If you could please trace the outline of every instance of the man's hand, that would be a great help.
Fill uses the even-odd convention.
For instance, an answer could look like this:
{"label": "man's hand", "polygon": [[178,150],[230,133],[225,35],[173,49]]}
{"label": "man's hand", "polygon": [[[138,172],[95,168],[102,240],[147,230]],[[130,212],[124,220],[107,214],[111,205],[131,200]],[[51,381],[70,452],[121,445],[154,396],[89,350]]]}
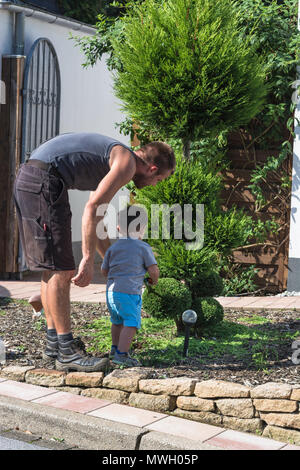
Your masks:
{"label": "man's hand", "polygon": [[71,282],[80,287],[85,287],[89,285],[93,277],[93,270],[94,272],[93,262],[89,260],[87,260],[83,258],[80,263],[79,266],[77,275],[71,279]]}

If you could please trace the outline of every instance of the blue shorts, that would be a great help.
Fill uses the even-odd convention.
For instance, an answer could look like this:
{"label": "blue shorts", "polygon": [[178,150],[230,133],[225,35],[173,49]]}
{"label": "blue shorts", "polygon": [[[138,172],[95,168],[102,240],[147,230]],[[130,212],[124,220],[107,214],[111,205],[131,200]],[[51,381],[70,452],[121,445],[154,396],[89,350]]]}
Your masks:
{"label": "blue shorts", "polygon": [[114,324],[119,325],[123,324],[123,326],[141,328],[141,314],[142,300],[140,295],[136,295],[112,291],[107,291],[106,294],[107,304],[110,314],[111,322]]}

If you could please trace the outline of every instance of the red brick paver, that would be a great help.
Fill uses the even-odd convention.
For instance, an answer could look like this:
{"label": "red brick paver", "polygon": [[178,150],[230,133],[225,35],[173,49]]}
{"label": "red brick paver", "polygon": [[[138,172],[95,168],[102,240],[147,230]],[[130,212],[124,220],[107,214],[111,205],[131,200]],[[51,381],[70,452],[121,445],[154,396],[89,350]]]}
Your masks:
{"label": "red brick paver", "polygon": [[67,410],[73,411],[81,413],[87,413],[92,411],[106,406],[111,404],[111,402],[104,400],[91,398],[73,394],[74,393],[62,392],[57,392],[49,396],[45,396],[41,398],[36,399],[32,402]]}
{"label": "red brick paver", "polygon": [[57,391],[54,389],[48,388],[29,384],[18,382],[11,380],[6,380],[0,383],[0,395],[8,396],[24,400],[29,401],[48,395],[55,393]]}

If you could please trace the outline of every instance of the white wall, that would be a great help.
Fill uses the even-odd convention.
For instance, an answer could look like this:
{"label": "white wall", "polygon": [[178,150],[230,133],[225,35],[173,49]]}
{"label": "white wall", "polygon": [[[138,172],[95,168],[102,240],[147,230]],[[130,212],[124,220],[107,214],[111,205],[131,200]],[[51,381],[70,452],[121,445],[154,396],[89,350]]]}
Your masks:
{"label": "white wall", "polygon": [[[6,10],[1,10],[0,13],[0,57],[1,59],[1,55],[11,54],[12,50],[12,33],[11,35],[12,27],[12,18],[9,12],[5,11]],[[2,62],[0,59],[0,77],[1,75]]]}
{"label": "white wall", "polygon": [[[293,291],[300,292],[300,238],[299,234],[300,220],[300,127],[295,119],[295,136],[293,152],[293,171],[292,184],[291,207],[290,230],[289,257],[289,263],[288,282],[287,291]],[[295,114],[295,118],[300,119],[300,98],[299,100]],[[300,68],[299,70],[299,78],[300,76]]]}
{"label": "white wall", "polygon": [[[297,107],[295,113],[295,135],[293,151],[293,170],[292,183],[291,206],[290,231],[288,276],[287,291],[293,291],[300,292],[300,238],[299,234],[300,220],[300,124],[299,126],[300,118],[300,93],[297,94],[296,89],[293,98],[297,104]],[[295,88],[300,87],[300,65],[297,69],[297,79],[294,85]],[[298,23],[298,28],[300,32],[300,0],[299,0]]]}
{"label": "white wall", "polygon": [[[119,104],[113,94],[111,77],[103,60],[92,68],[85,69],[81,66],[85,58],[79,48],[75,46],[75,42],[69,38],[70,30],[63,26],[46,23],[34,18],[25,17],[25,56],[28,52],[34,41],[40,37],[47,37],[53,44],[57,53],[61,72],[61,120],[60,133],[66,132],[87,131],[104,133],[113,137],[121,137],[113,124],[117,121],[122,120],[122,115],[119,109]],[[86,34],[74,31],[72,33],[81,37]]]}

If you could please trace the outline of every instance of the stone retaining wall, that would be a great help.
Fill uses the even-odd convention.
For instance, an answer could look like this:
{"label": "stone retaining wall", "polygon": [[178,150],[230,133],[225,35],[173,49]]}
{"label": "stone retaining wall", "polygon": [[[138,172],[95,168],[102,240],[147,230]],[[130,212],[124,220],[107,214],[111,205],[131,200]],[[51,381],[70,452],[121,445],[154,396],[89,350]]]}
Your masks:
{"label": "stone retaining wall", "polygon": [[212,380],[200,381],[186,377],[163,379],[153,379],[149,378],[153,372],[145,368],[117,369],[105,376],[103,372],[93,373],[87,373],[75,372],[67,374],[59,371],[29,367],[12,366],[1,369],[0,377],[37,385],[45,386],[86,396],[104,399],[123,404],[164,413],[231,429],[258,434],[285,442],[300,445],[300,387],[279,383],[270,382],[259,386],[249,387],[240,384],[218,380]]}

